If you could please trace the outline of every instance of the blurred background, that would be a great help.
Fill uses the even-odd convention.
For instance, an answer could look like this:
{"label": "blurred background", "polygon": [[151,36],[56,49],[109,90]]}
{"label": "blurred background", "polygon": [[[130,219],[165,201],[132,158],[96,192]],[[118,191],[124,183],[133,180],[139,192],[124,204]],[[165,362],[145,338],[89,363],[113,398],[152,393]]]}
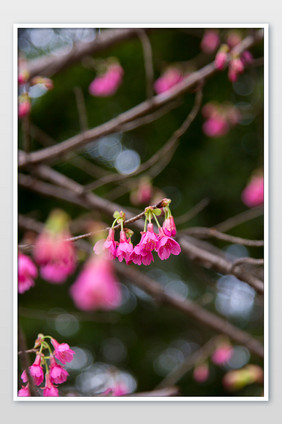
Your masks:
{"label": "blurred background", "polygon": [[[171,208],[178,232],[193,227],[212,227],[248,210],[256,210],[253,219],[247,219],[225,231],[235,236],[258,240],[263,239],[263,219],[262,202],[247,204],[242,194],[254,175],[263,175],[264,144],[263,135],[264,128],[263,41],[251,48],[252,62],[231,82],[227,69],[216,73],[203,84],[203,96],[199,112],[168,162],[162,157],[155,167],[139,175],[130,176],[163,146],[181,125],[193,107],[195,100],[195,89],[180,96],[173,102],[170,110],[152,122],[134,129],[109,135],[89,143],[78,152],[74,151],[52,165],[54,169],[83,185],[90,184],[109,174],[129,176],[119,183],[114,181],[94,189],[94,194],[116,202],[135,214],[165,197],[172,199]],[[19,296],[19,320],[28,348],[32,348],[38,333],[50,334],[59,341],[68,343],[76,353],[73,360],[66,368],[70,376],[60,389],[61,396],[94,396],[117,383],[125,386],[126,393],[150,392],[216,334],[195,320],[157,302],[125,278],[118,275],[122,293],[122,304],[114,310],[86,312],[78,310],[68,292],[90,255],[76,246],[78,262],[75,270],[63,284],[51,284],[39,276],[32,288]],[[83,130],[102,124],[146,99],[146,76],[142,43],[139,37],[134,37],[80,61],[51,76],[53,88],[49,89],[39,81],[28,88],[31,109],[28,115],[30,152],[69,139]],[[166,293],[180,295],[215,313],[263,342],[263,299],[252,287],[232,276],[206,269],[190,260],[183,253],[164,262],[156,257],[153,264],[138,269],[160,283]],[[217,40],[206,47],[203,41],[208,31],[204,28],[158,29],[146,31],[152,49],[153,81],[157,80],[173,67],[183,77],[213,61],[220,47],[236,36],[239,41],[251,33],[254,29],[215,29]],[[241,369],[251,363],[263,368],[263,362],[246,348],[229,340],[233,352],[220,364],[213,363],[211,350],[204,362],[209,368],[197,378],[197,361],[176,382],[180,396],[263,396],[262,381],[247,382],[235,390],[225,387],[223,380],[227,373]],[[77,43],[90,43],[104,30],[89,28],[21,28],[18,34],[19,57],[28,62],[51,53],[57,56],[70,52]],[[19,214],[44,224],[53,209],[62,209],[70,216],[72,236],[91,231],[93,223],[102,222],[104,226],[112,225],[111,219],[95,210],[87,211],[81,206],[40,195],[19,185],[18,198]],[[113,61],[123,68],[122,81],[113,95],[101,97],[91,94],[89,86]],[[263,258],[263,247],[249,247],[212,238],[211,243],[229,258]],[[36,230],[19,225],[19,243],[35,242]],[[19,149],[25,150],[26,119],[19,119]],[[220,116],[226,125],[204,125],[208,120]],[[19,96],[26,92],[25,83],[19,87]],[[198,213],[185,214],[200,204]],[[139,240],[137,231],[132,239],[135,244]]]}

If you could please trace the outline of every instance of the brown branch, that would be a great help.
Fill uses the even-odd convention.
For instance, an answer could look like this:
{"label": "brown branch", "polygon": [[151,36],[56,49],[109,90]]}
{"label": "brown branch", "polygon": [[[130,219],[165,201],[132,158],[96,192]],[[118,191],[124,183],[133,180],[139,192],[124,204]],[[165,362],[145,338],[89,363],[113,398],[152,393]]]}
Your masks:
{"label": "brown branch", "polygon": [[[163,147],[144,163],[140,165],[138,169],[129,176],[131,177],[136,176],[150,168],[154,165],[158,163],[160,159],[170,153],[175,147],[179,141],[180,137],[186,132],[193,121],[196,117],[199,111],[202,99],[202,90],[198,90],[196,96],[195,103],[191,111],[186,118],[182,124],[172,135],[169,140],[165,143]],[[84,191],[90,191],[97,188],[109,183],[114,182],[119,182],[128,179],[128,175],[122,175],[112,174],[107,176],[103,177],[99,180],[86,186]]]}
{"label": "brown branch", "polygon": [[173,296],[166,293],[161,285],[143,273],[130,266],[130,267],[123,264],[116,263],[115,265],[118,273],[131,282],[132,284],[137,286],[150,295],[157,301],[168,305],[201,323],[201,324],[229,337],[234,341],[245,346],[253,353],[262,359],[264,355],[264,350],[263,345],[249,334],[231,324],[226,320],[206,310],[195,303],[178,295]]}
{"label": "brown branch", "polygon": [[224,232],[229,230],[241,224],[258,217],[262,215],[263,215],[264,210],[263,206],[258,206],[245,211],[234,216],[214,226],[218,231],[220,231]]}
{"label": "brown branch", "polygon": [[213,269],[226,275],[230,275],[231,274],[237,277],[238,279],[247,283],[257,291],[258,293],[263,294],[264,292],[264,285],[261,280],[251,273],[246,271],[238,266],[239,267],[234,268],[232,262],[223,257],[221,257],[202,248],[193,244],[193,239],[188,238],[180,235],[177,238],[182,248],[182,249],[193,262],[198,262],[204,267],[209,269]]}
{"label": "brown branch", "polygon": [[211,237],[237,244],[239,244],[252,247],[260,247],[264,246],[264,241],[262,240],[252,240],[239,237],[232,236],[218,231],[214,228],[198,227],[191,227],[191,228],[181,231],[189,235],[191,235],[195,237],[206,238]]}
{"label": "brown branch", "polygon": [[[25,155],[21,155],[19,159],[19,168],[32,163],[33,164],[60,157],[73,149],[77,149],[82,147],[90,141],[96,140],[102,136],[108,135],[115,132],[118,127],[155,110],[181,95],[193,87],[198,83],[213,75],[216,71],[214,61],[206,66],[186,77],[184,80],[168,91],[149,99],[127,111],[122,113],[116,117],[109,121],[85,132],[72,137],[65,141],[50,147]],[[246,37],[240,44],[236,46],[236,52],[240,52],[250,47],[263,38],[263,30],[259,30],[252,36]]]}
{"label": "brown branch", "polygon": [[31,78],[37,75],[51,76],[60,71],[61,71],[70,65],[80,61],[83,57],[96,54],[116,45],[121,42],[137,36],[137,29],[133,28],[127,29],[111,29],[102,31],[102,33],[92,41],[87,43],[83,42],[77,43],[68,53],[61,52],[61,55],[54,56],[53,54],[47,55],[42,58],[32,60],[27,63],[27,69]]}
{"label": "brown branch", "polygon": [[248,257],[244,257],[246,258],[239,258],[233,262],[232,269],[233,272],[234,268],[240,265],[246,264],[255,265],[263,265],[264,263],[264,259],[259,259]]}

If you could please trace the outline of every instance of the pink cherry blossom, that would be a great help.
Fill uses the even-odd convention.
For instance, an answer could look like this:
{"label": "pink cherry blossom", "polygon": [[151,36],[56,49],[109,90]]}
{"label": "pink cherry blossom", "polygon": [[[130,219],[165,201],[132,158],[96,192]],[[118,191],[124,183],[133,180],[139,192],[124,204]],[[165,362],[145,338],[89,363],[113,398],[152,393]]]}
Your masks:
{"label": "pink cherry blossom", "polygon": [[30,393],[28,385],[24,386],[22,386],[20,390],[18,392],[18,396],[21,397],[29,397],[30,395]]}
{"label": "pink cherry blossom", "polygon": [[236,59],[232,59],[229,65],[228,77],[231,82],[233,82],[237,81],[238,75],[242,73],[244,70],[244,65],[241,59],[239,58],[234,58]]}
{"label": "pink cherry blossom", "polygon": [[28,290],[33,286],[34,286],[34,278],[36,278],[38,273],[36,267],[31,259],[27,256],[21,253],[19,253],[18,260],[18,292],[22,294],[23,293]]}
{"label": "pink cherry blossom", "polygon": [[94,252],[98,255],[106,251],[109,259],[114,259],[116,256],[116,249],[118,244],[119,243],[114,240],[115,229],[111,228],[107,237],[105,241],[105,239],[97,241],[93,248]]}
{"label": "pink cherry blossom", "polygon": [[70,274],[74,272],[76,264],[76,257],[73,242],[69,240],[70,236],[69,232],[65,230],[60,232],[54,233],[45,229],[37,239],[34,250],[34,256],[36,261],[40,267],[41,276],[46,280],[52,283],[63,283]]}
{"label": "pink cherry blossom", "polygon": [[213,352],[213,353],[211,358],[214,364],[219,365],[221,365],[225,363],[232,357],[233,351],[233,347],[229,344],[224,344],[220,346]]}
{"label": "pink cherry blossom", "polygon": [[169,216],[164,222],[162,227],[165,235],[170,237],[172,236],[173,238],[176,234],[176,228],[173,216]]}
{"label": "pink cherry blossom", "polygon": [[52,356],[50,360],[51,363],[50,368],[50,379],[52,383],[59,384],[64,383],[69,375],[67,371],[60,365],[57,363],[53,356]]}
{"label": "pink cherry blossom", "polygon": [[129,257],[133,249],[133,245],[130,242],[126,237],[126,235],[124,231],[120,231],[120,241],[116,251],[116,256],[120,263],[124,258],[127,263],[129,259]]}
{"label": "pink cherry blossom", "polygon": [[18,114],[19,118],[22,118],[26,116],[30,113],[31,109],[31,103],[29,99],[27,98],[22,101],[19,101],[18,110]]}
{"label": "pink cherry blossom", "polygon": [[264,180],[263,176],[253,176],[250,182],[245,188],[242,193],[241,197],[244,204],[250,207],[259,206],[257,205],[263,204],[264,200]]}
{"label": "pink cherry blossom", "polygon": [[113,262],[104,255],[99,255],[91,258],[86,264],[75,282],[70,289],[70,294],[77,308],[87,311],[91,311],[99,309],[104,310],[110,310],[115,309],[121,304],[121,291],[120,286],[114,274],[113,266]]}
{"label": "pink cherry blossom", "polygon": [[[37,354],[36,358],[33,364],[29,367],[29,371],[32,378],[33,378],[34,384],[39,386],[43,381],[44,377],[44,373],[43,369],[41,365],[41,355],[39,354]],[[25,384],[28,380],[27,375],[25,370],[24,370],[21,376],[22,379]]]}
{"label": "pink cherry blossom", "polygon": [[92,82],[89,87],[89,91],[91,95],[99,97],[105,97],[113,95],[115,93],[122,82],[123,72],[124,74],[123,68],[118,64],[113,64],[108,67],[106,72],[102,75],[95,78]]}
{"label": "pink cherry blossom", "polygon": [[117,383],[111,387],[105,390],[102,395],[107,396],[105,395],[117,396],[121,396],[129,393],[129,389],[128,389],[127,385],[122,382],[118,383]]}
{"label": "pink cherry blossom", "polygon": [[215,65],[216,69],[221,70],[223,70],[225,67],[226,66],[228,57],[227,52],[221,51],[220,51],[216,54],[215,61]]}
{"label": "pink cherry blossom", "polygon": [[148,226],[147,231],[142,233],[142,236],[139,244],[142,251],[143,252],[151,252],[156,249],[158,241],[158,236],[154,231],[154,229],[153,224],[149,223]]}
{"label": "pink cherry blossom", "polygon": [[56,386],[52,384],[49,373],[46,373],[45,380],[45,385],[43,388],[43,396],[46,397],[57,397],[60,395]]}
{"label": "pink cherry blossom", "polygon": [[208,379],[209,375],[209,367],[207,363],[203,363],[195,367],[193,372],[193,376],[194,380],[200,383],[204,382]]}
{"label": "pink cherry blossom", "polygon": [[156,249],[161,260],[165,260],[168,259],[171,254],[175,255],[179,255],[181,251],[180,245],[172,238],[165,235],[162,229],[163,228],[159,228],[159,240],[157,244],[157,248]]}
{"label": "pink cherry blossom", "polygon": [[67,343],[58,343],[53,337],[51,340],[52,345],[53,345],[55,350],[54,353],[55,357],[59,360],[64,364],[67,362],[71,362],[73,360],[73,356],[75,353],[69,346]]}
{"label": "pink cherry blossom", "polygon": [[154,86],[154,88],[157,94],[160,94],[167,91],[183,80],[184,78],[181,72],[176,68],[170,67],[172,68],[167,69],[165,73],[155,81]]}
{"label": "pink cherry blossom", "polygon": [[207,30],[204,35],[201,42],[201,48],[204,53],[211,54],[216,50],[220,42],[220,39],[217,31],[213,30]]}

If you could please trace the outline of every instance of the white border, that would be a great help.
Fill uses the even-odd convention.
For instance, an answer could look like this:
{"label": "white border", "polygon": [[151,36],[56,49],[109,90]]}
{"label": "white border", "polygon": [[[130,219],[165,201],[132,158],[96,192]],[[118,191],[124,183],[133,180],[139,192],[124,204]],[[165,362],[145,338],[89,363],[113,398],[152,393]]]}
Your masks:
{"label": "white border", "polygon": [[[224,24],[220,23],[216,24],[142,24],[135,24],[131,23],[119,24],[59,24],[55,23],[51,24],[44,23],[40,24],[25,24],[13,24],[13,129],[13,271],[13,382],[13,400],[21,402],[51,402],[71,401],[78,402],[83,401],[106,402],[134,402],[144,401],[148,402],[163,401],[168,402],[175,401],[179,402],[188,401],[197,402],[201,401],[214,402],[220,401],[229,402],[235,402],[239,401],[248,402],[258,401],[265,402],[269,400],[269,25],[264,23],[238,24]],[[265,264],[264,273],[264,285],[265,289],[264,294],[264,397],[258,397],[184,397],[107,397],[18,397],[17,381],[18,375],[18,353],[18,341],[17,337],[18,331],[18,305],[17,278],[18,274],[17,270],[18,218],[18,199],[17,195],[18,173],[18,142],[17,109],[17,90],[18,34],[18,28],[136,28],[142,28],[260,28],[264,28],[264,260]]]}

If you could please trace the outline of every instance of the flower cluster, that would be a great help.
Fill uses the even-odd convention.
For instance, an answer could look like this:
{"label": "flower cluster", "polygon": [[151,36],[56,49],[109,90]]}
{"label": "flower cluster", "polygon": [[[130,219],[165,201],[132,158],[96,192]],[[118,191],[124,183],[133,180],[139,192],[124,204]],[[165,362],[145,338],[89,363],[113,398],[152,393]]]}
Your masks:
{"label": "flower cluster", "polygon": [[[175,255],[179,255],[181,251],[179,244],[173,238],[176,234],[176,229],[173,217],[170,210],[169,205],[171,201],[168,199],[163,199],[162,206],[165,216],[164,224],[161,227],[158,221],[157,216],[161,215],[162,210],[157,208],[149,207],[145,208],[145,218],[144,231],[141,232],[141,238],[139,243],[134,248],[131,238],[133,234],[131,230],[122,228],[125,218],[124,213],[116,211],[114,214],[115,219],[106,240],[101,240],[95,244],[93,250],[97,255],[102,251],[107,252],[108,257],[111,259],[117,258],[121,263],[124,259],[127,265],[132,263],[139,265],[149,265],[154,261],[153,252],[156,251],[161,260],[165,260],[169,258],[171,254]],[[114,236],[114,227],[116,222],[121,225],[120,238],[119,242],[115,241]],[[158,233],[155,233],[153,223],[151,222],[154,217],[158,227]]]}
{"label": "flower cluster", "polygon": [[[233,354],[234,350],[232,346],[228,340],[223,339],[219,341],[215,349],[211,355],[211,360],[216,366],[221,366],[227,363],[231,358]],[[203,383],[208,380],[210,372],[209,371],[209,364],[207,360],[199,363],[194,367],[193,373],[193,379],[199,383]]]}
{"label": "flower cluster", "polygon": [[248,184],[244,189],[241,196],[243,201],[246,206],[251,207],[257,206],[263,204],[264,200],[264,176],[259,173],[255,173],[251,178],[250,182]]}
{"label": "flower cluster", "polygon": [[33,253],[35,260],[40,267],[41,276],[46,280],[53,283],[63,283],[70,274],[75,270],[76,262],[76,257],[73,243],[70,239],[70,234],[68,228],[68,218],[64,211],[58,210],[54,210],[51,214],[46,223],[44,230],[38,237],[35,244]]}
{"label": "flower cluster", "polygon": [[220,137],[225,135],[229,132],[230,128],[234,126],[239,123],[240,119],[240,113],[238,109],[234,105],[227,103],[219,104],[214,102],[210,102],[205,105],[202,110],[203,115],[206,119],[203,125],[203,131],[207,136],[215,138]]}
{"label": "flower cluster", "polygon": [[178,68],[174,67],[170,67],[155,81],[154,86],[154,88],[157,94],[160,94],[169,90],[176,85],[181,82],[184,78],[183,74],[182,73]]}
{"label": "flower cluster", "polygon": [[[50,336],[45,336],[42,334],[38,334],[34,347],[36,351],[36,357],[34,363],[29,368],[29,373],[35,386],[40,386],[43,382],[45,377],[45,383],[43,387],[39,387],[43,390],[43,397],[55,397],[59,396],[57,385],[64,383],[69,375],[62,365],[57,362],[56,359],[60,361],[63,366],[67,362],[71,362],[75,353],[69,346],[67,343],[58,343],[55,339]],[[18,393],[18,397],[26,397],[30,396],[30,393],[27,374],[25,369],[21,375],[22,382],[27,384],[22,386]],[[49,338],[53,346],[53,352],[50,344],[45,340]],[[44,374],[44,367],[45,369],[45,376]],[[46,354],[43,353],[47,350]]]}
{"label": "flower cluster", "polygon": [[119,63],[110,63],[103,72],[94,79],[91,83],[89,87],[89,93],[94,96],[99,97],[105,97],[113,95],[117,90],[121,84],[124,72],[122,68]]}

